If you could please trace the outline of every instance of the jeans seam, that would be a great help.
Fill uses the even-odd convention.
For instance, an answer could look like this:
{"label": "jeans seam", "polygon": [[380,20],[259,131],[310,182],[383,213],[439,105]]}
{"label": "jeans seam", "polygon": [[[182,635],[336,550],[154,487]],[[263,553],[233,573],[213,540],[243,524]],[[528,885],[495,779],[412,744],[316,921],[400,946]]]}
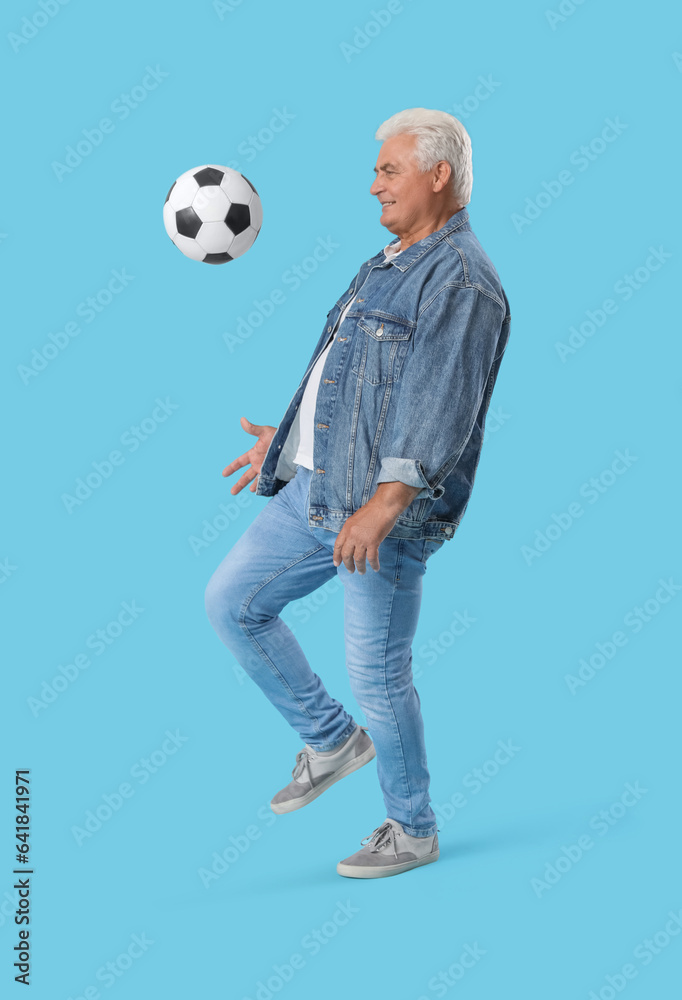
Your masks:
{"label": "jeans seam", "polygon": [[[390,709],[400,745],[401,757],[401,763],[403,770],[403,781],[407,791],[407,797],[410,809],[410,820],[412,819],[413,811],[412,795],[404,759],[405,755],[401,736],[387,682],[386,657],[386,647],[387,647],[395,596],[396,587],[394,586],[391,597],[391,602],[389,610],[384,649],[382,660],[383,662],[382,673],[387,702]],[[404,544],[404,540],[400,538],[399,542],[397,560],[398,565],[397,568],[398,574],[402,559],[402,555]],[[397,578],[399,581],[399,574]]]}
{"label": "jeans seam", "polygon": [[245,614],[249,605],[260,590],[283,572],[325,547],[319,543],[315,548],[292,560],[284,566],[272,572],[266,579],[259,582],[253,590],[249,593],[240,607],[238,623],[240,627],[261,657],[301,709],[314,724],[315,730],[319,732],[319,722],[311,715],[306,706],[295,694],[285,679],[257,640],[250,631],[245,621]]}

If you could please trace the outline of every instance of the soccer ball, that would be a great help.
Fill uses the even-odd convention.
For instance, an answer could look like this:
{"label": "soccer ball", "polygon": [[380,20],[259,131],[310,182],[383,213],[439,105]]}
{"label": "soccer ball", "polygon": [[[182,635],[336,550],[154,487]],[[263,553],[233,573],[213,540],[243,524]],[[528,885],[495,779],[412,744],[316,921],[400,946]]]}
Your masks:
{"label": "soccer ball", "polygon": [[244,254],[254,243],[262,225],[262,208],[261,201],[253,185],[239,172],[228,167],[215,165],[203,165],[183,173],[170,188],[163,208],[163,220],[168,235],[179,250],[190,259],[212,264],[228,262]]}

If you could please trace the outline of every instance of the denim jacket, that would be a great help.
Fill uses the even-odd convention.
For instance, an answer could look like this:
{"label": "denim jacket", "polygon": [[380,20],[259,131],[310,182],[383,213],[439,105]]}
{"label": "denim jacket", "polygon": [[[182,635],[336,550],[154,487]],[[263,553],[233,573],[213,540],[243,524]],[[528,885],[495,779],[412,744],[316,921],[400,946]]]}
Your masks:
{"label": "denim jacket", "polygon": [[300,383],[274,435],[262,464],[255,495],[274,496],[295,474],[294,458],[299,443],[299,408],[310,371],[329,340],[349,299],[355,300],[331,345],[320,380],[315,411],[313,464],[308,501],[308,524],[339,532],[345,520],[372,498],[378,484],[394,480],[422,489],[397,518],[389,537],[452,539],[469,501],[480,455],[486,415],[510,330],[509,304],[496,270],[470,227],[468,209],[462,208],[442,227],[389,260],[382,250],[364,264],[327,316],[324,328]]}

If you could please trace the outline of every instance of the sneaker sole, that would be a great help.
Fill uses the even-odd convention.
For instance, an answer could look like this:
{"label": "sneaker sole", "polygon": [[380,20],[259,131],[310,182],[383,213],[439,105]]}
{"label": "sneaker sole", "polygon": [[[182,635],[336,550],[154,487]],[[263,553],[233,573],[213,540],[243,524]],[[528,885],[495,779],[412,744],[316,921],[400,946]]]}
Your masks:
{"label": "sneaker sole", "polygon": [[401,873],[417,867],[425,865],[436,861],[439,857],[439,850],[420,859],[392,866],[384,866],[373,868],[362,866],[355,866],[345,865],[339,861],[336,869],[338,874],[346,877],[361,878],[372,878],[385,877]]}
{"label": "sneaker sole", "polygon": [[291,812],[303,807],[316,798],[344,776],[358,769],[375,758],[376,752],[373,744],[357,757],[348,762],[309,791],[299,798],[280,803],[270,803],[272,811],[279,815]]}

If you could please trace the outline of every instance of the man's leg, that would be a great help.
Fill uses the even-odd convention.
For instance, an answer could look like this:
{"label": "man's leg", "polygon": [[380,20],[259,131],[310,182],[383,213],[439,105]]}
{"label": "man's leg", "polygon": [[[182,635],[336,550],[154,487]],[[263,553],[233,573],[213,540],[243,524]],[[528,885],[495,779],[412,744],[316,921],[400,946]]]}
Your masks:
{"label": "man's leg", "polygon": [[[397,820],[408,835],[419,837],[433,836],[437,829],[437,821],[429,802],[429,777],[419,696],[413,683],[411,645],[417,628],[426,562],[434,547],[423,540],[385,538],[379,546],[380,570],[376,571],[366,562],[366,573],[351,572],[341,563],[338,568],[345,595],[346,658],[352,692],[365,715],[376,750],[377,772],[384,798],[387,817]],[[330,533],[332,552],[336,535]],[[316,528],[316,536],[321,538],[321,531]]]}
{"label": "man's leg", "polygon": [[358,725],[340,702],[330,696],[320,678],[311,668],[298,642],[279,614],[287,604],[312,592],[337,574],[331,552],[311,534],[306,515],[306,498],[309,479],[302,470],[268,502],[215,571],[206,589],[206,609],[211,623],[223,642],[272,703],[297,732],[303,741],[319,751],[330,751],[342,744]]}

